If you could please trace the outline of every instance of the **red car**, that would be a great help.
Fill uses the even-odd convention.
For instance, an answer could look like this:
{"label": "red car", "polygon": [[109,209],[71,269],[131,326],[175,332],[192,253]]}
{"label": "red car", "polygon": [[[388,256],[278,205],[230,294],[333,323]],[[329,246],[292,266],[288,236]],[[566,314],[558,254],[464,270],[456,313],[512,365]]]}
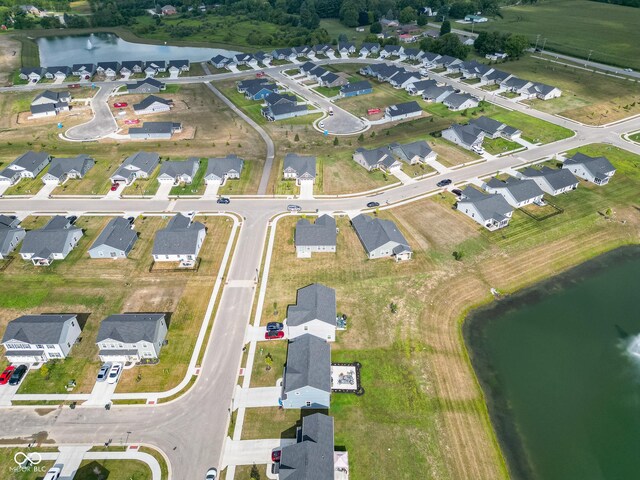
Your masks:
{"label": "red car", "polygon": [[127,125],[139,124],[140,120],[138,119],[128,119],[123,122]]}
{"label": "red car", "polygon": [[69,88],[80,88],[80,84],[71,84],[70,83]]}
{"label": "red car", "polygon": [[262,71],[256,73],[256,77],[259,78],[265,77],[265,73]]}
{"label": "red car", "polygon": [[114,104],[114,108],[124,108],[128,106],[128,103],[124,102],[117,102],[115,103]]}
{"label": "red car", "polygon": [[281,339],[284,338],[284,331],[280,330],[281,331],[267,331],[265,334],[265,340],[277,339]]}
{"label": "red car", "polygon": [[381,113],[381,109],[379,108],[371,108],[373,109],[368,109],[367,112],[368,115],[372,115]]}
{"label": "red car", "polygon": [[15,369],[15,367],[10,365],[0,374],[0,385],[2,385],[7,384],[9,380]]}
{"label": "red car", "polygon": [[118,189],[119,185],[118,183],[113,183],[111,187],[111,191],[116,191]]}
{"label": "red car", "polygon": [[272,451],[271,459],[272,457],[272,462],[280,462],[281,458],[281,450],[274,450],[275,451]]}

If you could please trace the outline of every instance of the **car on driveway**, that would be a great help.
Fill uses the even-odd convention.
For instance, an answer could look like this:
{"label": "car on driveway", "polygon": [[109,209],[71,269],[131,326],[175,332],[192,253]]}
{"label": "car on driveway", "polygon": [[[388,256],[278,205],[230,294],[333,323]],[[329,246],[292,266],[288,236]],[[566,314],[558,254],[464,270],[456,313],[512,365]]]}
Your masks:
{"label": "car on driveway", "polygon": [[60,467],[55,466],[50,469],[47,472],[43,479],[44,480],[57,480],[60,478],[61,472],[62,471]]}
{"label": "car on driveway", "polygon": [[117,182],[112,184],[110,190],[112,191],[116,191],[119,187],[119,182],[118,184]]}
{"label": "car on driveway", "polygon": [[17,367],[16,367],[11,376],[8,383],[14,386],[19,384],[27,372],[28,369],[26,365],[21,365]]}
{"label": "car on driveway", "polygon": [[281,458],[281,450],[273,450],[271,456],[272,462],[280,462]]}
{"label": "car on driveway", "polygon": [[269,331],[279,331],[283,330],[283,324],[279,322],[269,322],[266,327],[266,330]]}
{"label": "car on driveway", "polygon": [[230,199],[226,197],[221,197],[217,199],[217,203],[220,204],[228,204],[230,203]]}
{"label": "car on driveway", "polygon": [[265,340],[280,339],[284,338],[284,332],[281,330],[277,331],[267,331],[265,334]]}
{"label": "car on driveway", "polygon": [[117,382],[121,374],[122,370],[122,364],[120,363],[115,363],[111,366],[107,379],[107,383],[108,383],[112,384]]}
{"label": "car on driveway", "polygon": [[96,379],[97,382],[104,382],[107,378],[109,372],[111,368],[111,363],[104,363],[101,367],[97,376]]}
{"label": "car on driveway", "polygon": [[296,205],[288,205],[287,208],[288,211],[291,212],[298,212],[302,210],[302,209],[300,206]]}
{"label": "car on driveway", "polygon": [[436,183],[437,187],[444,187],[451,184],[453,180],[449,179],[444,179]]}
{"label": "car on driveway", "polygon": [[114,108],[124,108],[128,106],[128,103],[124,102],[115,102],[114,104]]}
{"label": "car on driveway", "polygon": [[217,469],[215,468],[210,468],[207,472],[205,478],[205,480],[216,480],[217,478]]}
{"label": "car on driveway", "polygon": [[461,196],[462,194],[462,190],[458,189],[452,189],[451,192],[457,196]]}
{"label": "car on driveway", "polygon": [[12,375],[15,368],[14,366],[10,365],[0,374],[0,385],[3,385],[8,383],[10,378]]}
{"label": "car on driveway", "polygon": [[369,208],[374,208],[379,206],[380,204],[377,202],[370,202],[365,205]]}

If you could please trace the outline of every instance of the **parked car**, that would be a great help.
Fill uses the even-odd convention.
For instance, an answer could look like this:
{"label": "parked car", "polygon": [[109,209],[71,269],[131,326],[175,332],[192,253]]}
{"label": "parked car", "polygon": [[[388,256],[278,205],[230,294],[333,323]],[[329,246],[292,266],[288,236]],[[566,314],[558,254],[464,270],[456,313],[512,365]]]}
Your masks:
{"label": "parked car", "polygon": [[439,187],[444,187],[452,183],[452,180],[450,179],[444,179],[440,181],[435,184]]}
{"label": "parked car", "polygon": [[321,121],[318,123],[318,127],[322,129],[324,129],[325,126],[323,121]]}
{"label": "parked car", "polygon": [[124,102],[115,102],[114,104],[114,108],[124,108],[128,106],[128,103]]}
{"label": "parked car", "polygon": [[0,374],[0,385],[3,385],[8,383],[10,378],[12,375],[15,368],[14,366],[10,365]]}
{"label": "parked car", "polygon": [[57,480],[60,478],[61,472],[62,471],[60,467],[55,466],[50,469],[47,472],[43,479],[44,480]]}
{"label": "parked car", "polygon": [[139,119],[128,119],[123,122],[127,125],[133,125],[141,123]]}
{"label": "parked car", "polygon": [[70,83],[69,88],[80,88],[80,84],[74,83],[76,84],[71,84]]}
{"label": "parked car", "polygon": [[629,68],[625,68],[624,71],[627,72],[633,72],[633,69]]}
{"label": "parked car", "polygon": [[9,385],[13,385],[14,386],[19,384],[27,372],[28,369],[26,365],[20,365],[14,370],[9,380]]}
{"label": "parked car", "polygon": [[284,338],[284,332],[281,330],[277,331],[267,331],[265,334],[265,340],[277,339],[281,339]]}
{"label": "parked car", "polygon": [[369,208],[374,208],[379,206],[380,204],[377,202],[370,202],[365,205]]}
{"label": "parked car", "polygon": [[291,204],[287,206],[287,210],[291,212],[298,212],[302,210],[302,209],[300,206]]}
{"label": "parked car", "polygon": [[109,372],[111,368],[111,363],[104,363],[101,367],[96,378],[97,383],[98,382],[104,382],[107,378]]}
{"label": "parked car", "polygon": [[261,78],[265,77],[265,73],[264,71],[260,71],[256,73],[256,77],[258,78]]}
{"label": "parked car", "polygon": [[281,456],[281,450],[273,450],[271,456],[272,462],[280,462]]}
{"label": "parked car", "polygon": [[452,189],[451,192],[457,196],[461,196],[462,194],[462,190],[458,189]]}
{"label": "parked car", "polygon": [[228,204],[230,203],[230,199],[227,197],[220,197],[217,199],[217,203],[220,204]]}
{"label": "parked car", "polygon": [[333,107],[329,107],[329,111],[328,109],[329,116],[333,116],[334,114]]}
{"label": "parked car", "polygon": [[217,469],[215,468],[211,468],[207,471],[206,475],[205,480],[213,480],[217,479]]}
{"label": "parked car", "polygon": [[267,331],[278,331],[283,330],[283,324],[279,322],[269,322],[266,327]]}
{"label": "parked car", "polygon": [[114,363],[111,367],[107,379],[107,383],[111,383],[112,384],[117,382],[122,371],[122,364],[120,363]]}
{"label": "parked car", "polygon": [[373,115],[381,113],[381,109],[379,108],[370,108],[372,109],[368,109],[367,112],[368,115]]}
{"label": "parked car", "polygon": [[68,222],[72,225],[76,222],[78,217],[74,215],[67,217]]}
{"label": "parked car", "polygon": [[116,191],[118,189],[119,185],[119,182],[118,184],[117,182],[112,184],[110,190],[112,191]]}

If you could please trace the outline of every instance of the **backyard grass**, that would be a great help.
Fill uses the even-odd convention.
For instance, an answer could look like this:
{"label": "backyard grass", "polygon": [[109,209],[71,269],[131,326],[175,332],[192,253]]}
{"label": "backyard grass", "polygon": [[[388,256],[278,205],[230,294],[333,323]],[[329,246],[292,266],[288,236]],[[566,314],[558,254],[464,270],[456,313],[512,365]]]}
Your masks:
{"label": "backyard grass", "polygon": [[74,476],[74,480],[103,480],[108,478],[110,480],[151,480],[152,477],[150,468],[146,463],[136,460],[83,460]]}
{"label": "backyard grass", "polygon": [[[526,35],[532,45],[536,43],[536,35],[540,35],[538,48],[546,41],[545,48],[551,50],[586,59],[591,54],[591,60],[620,66],[640,69],[640,59],[637,54],[637,46],[640,42],[640,32],[636,27],[640,22],[640,10],[630,7],[583,0],[547,0],[539,3],[507,6],[500,9],[501,18],[496,17],[485,23],[474,25],[475,31],[486,30],[492,31],[515,32]],[[457,28],[471,29],[470,25],[455,24]]]}
{"label": "backyard grass", "polygon": [[482,145],[485,150],[490,154],[497,155],[523,148],[521,145],[515,142],[500,137],[495,139],[485,138]]}
{"label": "backyard grass", "polygon": [[[517,61],[500,64],[500,68],[527,80],[538,81],[561,88],[563,92],[561,97],[545,101],[541,100],[533,100],[529,102],[534,108],[551,113],[559,114],[588,124],[599,125],[608,123],[640,113],[640,87],[638,83],[603,75],[581,68],[576,68],[530,57],[526,57]],[[591,4],[602,5],[595,2],[587,2]]]}
{"label": "backyard grass", "polygon": [[263,407],[259,408],[250,408],[245,411],[245,417],[241,440],[249,440],[267,438],[295,438],[296,427],[301,425],[301,418],[318,412],[327,413],[327,410],[319,410],[307,409],[303,410],[287,409],[281,409],[277,407]]}
{"label": "backyard grass", "polygon": [[[84,324],[80,342],[73,346],[69,357],[65,360],[48,364],[46,369],[35,370],[27,375],[20,388],[20,393],[65,393],[66,383],[73,379],[78,383],[72,393],[87,393],[91,391],[99,363],[95,338],[100,322],[109,314],[142,311],[170,312],[168,343],[162,350],[159,365],[135,367],[125,371],[118,385],[118,391],[162,391],[177,385],[185,374],[209,299],[213,285],[231,229],[231,222],[223,217],[198,217],[207,227],[207,235],[200,254],[201,262],[198,272],[177,271],[149,272],[152,261],[151,252],[155,232],[167,224],[168,218],[156,217],[137,217],[135,224],[139,237],[127,260],[95,260],[88,258],[87,250],[108,221],[109,217],[80,217],[76,224],[84,230],[84,237],[65,260],[56,261],[49,267],[34,267],[31,263],[15,258],[4,271],[0,272],[4,287],[0,293],[0,329],[4,330],[7,322],[25,313],[58,312],[77,312]],[[48,217],[27,217],[23,223],[24,228],[31,229],[41,226],[47,221]]]}
{"label": "backyard grass", "polygon": [[522,131],[522,138],[531,143],[538,144],[546,144],[573,136],[574,132],[563,127],[514,111],[503,110],[499,112],[491,114],[490,117]]}
{"label": "backyard grass", "polygon": [[[470,307],[491,301],[490,288],[509,293],[619,245],[639,242],[640,222],[637,212],[640,183],[640,157],[606,145],[593,145],[579,149],[591,155],[605,154],[618,170],[610,184],[601,188],[581,182],[579,190],[550,199],[565,212],[539,222],[517,210],[509,227],[492,233],[453,209],[454,195],[441,195],[379,213],[382,217],[394,220],[415,252],[410,262],[398,264],[390,260],[368,260],[347,218],[338,218],[338,245],[336,255],[315,255],[310,259],[297,259],[292,241],[296,218],[280,219],[261,322],[283,320],[287,305],[294,303],[297,289],[316,281],[336,289],[339,311],[349,315],[348,330],[339,333],[332,347],[332,361],[360,361],[365,394],[361,397],[334,393],[329,414],[335,418],[336,444],[350,451],[350,478],[355,480],[375,478],[462,478],[489,479],[508,478],[508,471],[499,450],[478,385],[474,378],[460,335],[460,325]],[[243,438],[269,438],[292,435],[289,427],[296,413],[275,409],[247,409]],[[454,260],[453,251],[463,252],[462,261]],[[396,304],[396,313],[391,313],[390,303]]]}

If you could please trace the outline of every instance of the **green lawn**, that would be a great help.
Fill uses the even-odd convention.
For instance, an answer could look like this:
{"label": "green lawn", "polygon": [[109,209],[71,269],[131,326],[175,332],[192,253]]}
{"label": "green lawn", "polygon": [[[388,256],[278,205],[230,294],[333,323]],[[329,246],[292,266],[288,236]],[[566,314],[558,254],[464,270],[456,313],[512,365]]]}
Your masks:
{"label": "green lawn", "polygon": [[315,87],[313,90],[324,96],[328,98],[331,98],[336,96],[340,94],[341,87],[328,87],[318,86],[320,87]]}
{"label": "green lawn", "polygon": [[522,131],[522,138],[532,143],[537,143],[544,144],[571,137],[575,134],[570,130],[565,128],[516,111],[508,111],[504,110],[490,115],[489,116],[508,125],[518,129]]}
{"label": "green lawn", "polygon": [[57,451],[57,449],[41,448],[28,449],[23,447],[21,448],[13,448],[3,447],[0,451],[2,454],[0,457],[0,477],[3,480],[42,480],[46,471],[54,465],[54,461],[43,461],[37,465],[37,469],[34,467],[26,467],[24,471],[16,470],[17,465],[14,460],[14,456],[20,452],[26,453],[31,451],[42,453],[52,451]]}
{"label": "green lawn", "polygon": [[331,38],[337,40],[341,34],[345,34],[350,42],[354,42],[359,45],[363,42],[365,37],[369,34],[369,29],[367,25],[364,32],[358,32],[353,28],[345,27],[338,19],[326,18],[320,20],[320,28],[325,29]]}
{"label": "green lawn", "polygon": [[[640,58],[637,54],[637,47],[640,43],[640,31],[637,27],[640,23],[640,9],[636,8],[584,0],[547,0],[541,2],[512,6],[506,6],[500,9],[501,18],[496,17],[483,24],[476,24],[474,28],[476,32],[483,30],[495,30],[526,35],[531,43],[535,44],[537,35],[540,35],[538,46],[541,47],[546,37],[545,48],[577,57],[587,58],[592,50],[591,59],[599,62],[640,69]],[[462,28],[462,24],[456,24],[456,28]],[[469,31],[472,26],[465,26]]]}
{"label": "green lawn", "polygon": [[152,477],[150,468],[146,463],[136,460],[83,460],[74,477],[74,480],[103,480],[108,478],[110,480],[151,480]]}
{"label": "green lawn", "polygon": [[111,183],[109,177],[115,171],[118,166],[116,162],[108,160],[96,160],[94,167],[86,174],[84,178],[77,180],[69,180],[65,183],[57,187],[53,192],[54,195],[61,194],[69,195],[76,194],[97,194],[95,195],[105,194],[109,191]]}
{"label": "green lawn", "polygon": [[148,179],[136,179],[132,185],[126,187],[122,192],[123,195],[154,195],[158,191],[159,187],[159,183],[157,180],[160,170],[159,164],[149,177]]}
{"label": "green lawn", "polygon": [[[283,377],[284,369],[284,364],[286,363],[287,347],[287,341],[272,340],[273,341],[258,342],[256,346],[256,353],[251,378],[251,387],[271,387],[275,386],[278,379]],[[267,359],[268,355],[271,359],[271,366],[269,366]],[[284,313],[286,307],[282,305],[281,309]]]}
{"label": "green lawn", "polygon": [[489,154],[497,155],[511,151],[523,148],[521,145],[515,142],[499,137],[495,139],[485,138],[483,142],[483,147]]}
{"label": "green lawn", "polygon": [[264,124],[268,122],[261,113],[262,109],[262,102],[249,99],[247,99],[243,93],[238,92],[235,82],[220,82],[222,83],[212,82],[222,93],[248,116],[258,124]]}
{"label": "green lawn", "polygon": [[47,172],[49,168],[48,164],[36,177],[32,179],[28,178],[23,178],[16,184],[10,187],[5,191],[4,195],[35,195],[44,185],[42,178]]}
{"label": "green lawn", "polygon": [[173,187],[170,192],[170,195],[200,195],[204,193],[205,189],[204,176],[205,176],[208,163],[208,159],[204,158],[201,158],[199,167],[195,175],[191,184],[185,185],[181,185]]}
{"label": "green lawn", "polygon": [[629,136],[629,140],[630,139],[635,142],[640,142],[640,132],[634,134]]}

